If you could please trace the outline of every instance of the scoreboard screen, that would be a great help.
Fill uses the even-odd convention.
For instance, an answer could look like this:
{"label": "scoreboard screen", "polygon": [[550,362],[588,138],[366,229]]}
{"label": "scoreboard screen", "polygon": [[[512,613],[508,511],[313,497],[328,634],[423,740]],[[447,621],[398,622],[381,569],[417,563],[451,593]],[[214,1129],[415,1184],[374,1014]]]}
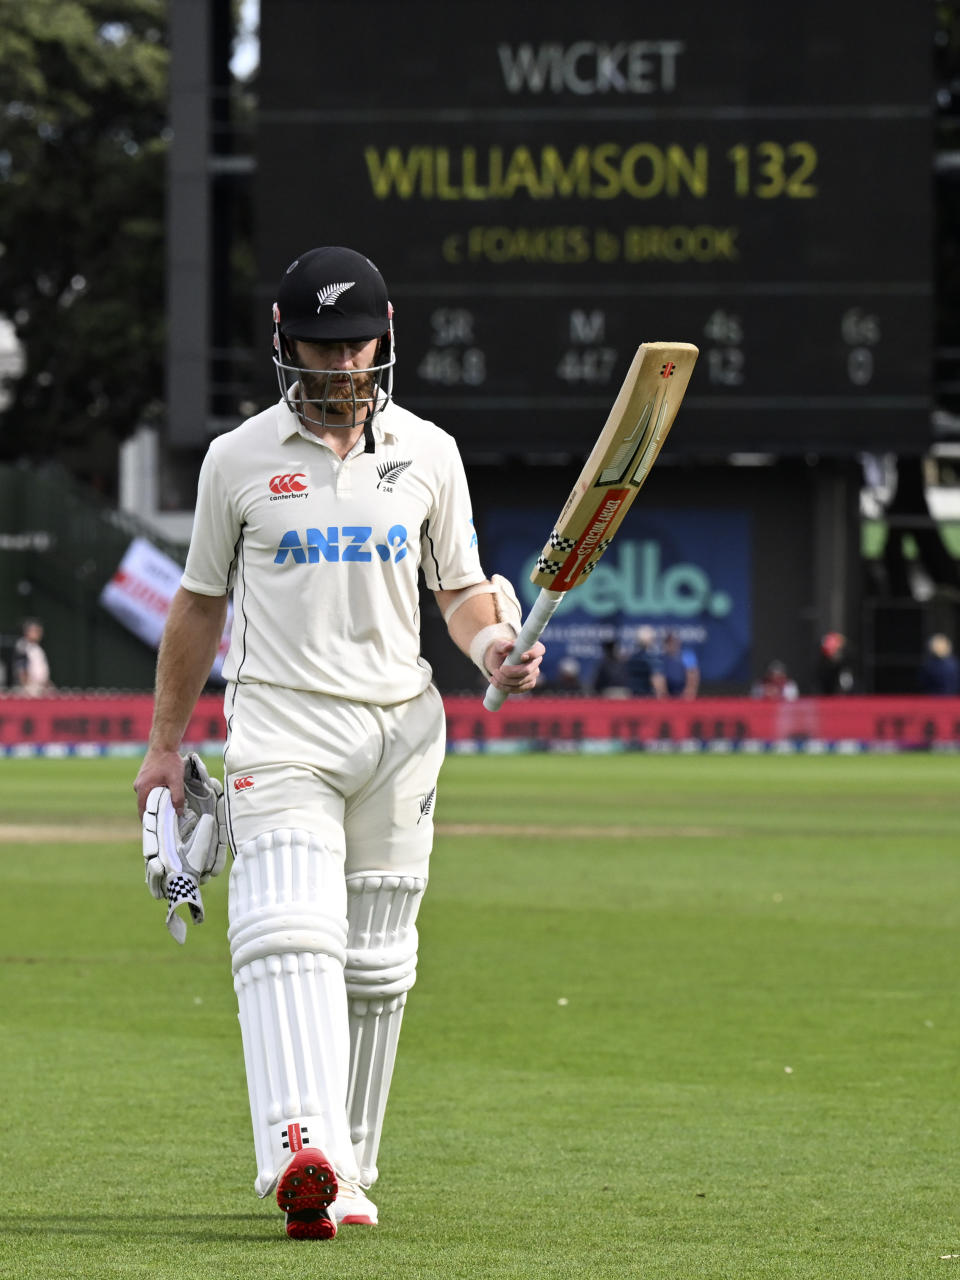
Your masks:
{"label": "scoreboard screen", "polygon": [[916,452],[930,441],[932,302],[932,17],[916,0],[810,0],[785,7],[761,0],[648,9],[633,3],[576,4],[563,0],[422,2],[271,0],[262,7],[257,162],[259,305],[264,317],[286,262],[318,243],[346,244],[367,253],[384,272],[395,309],[398,361],[394,388],[400,403],[454,432],[466,454],[577,454],[594,438],[641,340],[696,342],[702,352],[669,450],[674,454]]}

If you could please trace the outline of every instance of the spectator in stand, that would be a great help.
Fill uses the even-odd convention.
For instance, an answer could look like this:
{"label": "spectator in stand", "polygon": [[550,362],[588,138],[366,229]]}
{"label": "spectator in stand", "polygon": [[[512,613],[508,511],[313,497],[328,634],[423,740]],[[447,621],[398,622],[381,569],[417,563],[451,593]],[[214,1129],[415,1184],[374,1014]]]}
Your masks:
{"label": "spectator in stand", "polygon": [[855,685],[852,663],[848,649],[846,636],[838,632],[830,632],[822,636],[818,658],[816,679],[818,692],[823,696],[845,695],[853,693]]}
{"label": "spectator in stand", "polygon": [[699,688],[700,676],[699,666],[694,650],[683,645],[678,633],[670,631],[666,637],[662,659],[662,668],[668,697],[695,699]]}
{"label": "spectator in stand", "polygon": [[36,619],[31,618],[24,621],[21,636],[14,646],[12,662],[13,687],[15,691],[31,696],[39,696],[52,691],[49,663],[41,642],[44,632],[42,624]]}
{"label": "spectator in stand", "polygon": [[920,693],[937,696],[957,696],[960,691],[960,666],[953,652],[952,642],[945,634],[939,633],[932,636],[928,642],[926,655],[921,665],[918,675]]}
{"label": "spectator in stand", "polygon": [[662,668],[662,661],[655,648],[655,632],[651,626],[641,626],[636,634],[637,646],[627,659],[626,668],[629,689],[633,697],[652,697],[663,698],[667,696],[667,690]]}
{"label": "spectator in stand", "polygon": [[622,650],[614,638],[603,643],[601,659],[593,676],[592,687],[594,693],[599,696],[610,697],[628,697],[630,692],[627,669]]}
{"label": "spectator in stand", "polygon": [[761,680],[755,683],[751,690],[751,696],[767,700],[774,700],[793,701],[798,697],[799,692],[797,684],[788,674],[785,666],[782,661],[773,660],[768,665]]}
{"label": "spectator in stand", "polygon": [[537,684],[535,691],[538,695],[555,696],[582,695],[584,690],[580,675],[581,666],[578,660],[571,656],[566,656],[558,662],[555,676],[551,679],[543,680]]}

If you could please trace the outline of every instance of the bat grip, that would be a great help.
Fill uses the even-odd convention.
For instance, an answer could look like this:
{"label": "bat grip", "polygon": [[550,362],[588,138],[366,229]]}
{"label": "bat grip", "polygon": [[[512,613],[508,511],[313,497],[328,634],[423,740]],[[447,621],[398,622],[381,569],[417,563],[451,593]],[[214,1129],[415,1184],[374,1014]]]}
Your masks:
{"label": "bat grip", "polygon": [[[522,626],[510,654],[504,659],[504,664],[515,664],[527,649],[538,640],[563,597],[564,593],[542,588],[538,597]],[[508,695],[491,684],[487,688],[483,701],[484,707],[491,712],[499,710]]]}

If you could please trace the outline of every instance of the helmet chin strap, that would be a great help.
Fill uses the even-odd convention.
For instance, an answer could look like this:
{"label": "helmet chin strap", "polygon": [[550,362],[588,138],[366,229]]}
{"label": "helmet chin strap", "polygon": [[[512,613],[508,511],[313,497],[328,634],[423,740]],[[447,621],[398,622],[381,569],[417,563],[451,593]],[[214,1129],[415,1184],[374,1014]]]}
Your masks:
{"label": "helmet chin strap", "polygon": [[[372,424],[382,392],[381,380],[378,378],[375,383],[374,399],[370,405],[364,423],[364,454],[375,454],[375,442]],[[374,365],[379,367],[383,353],[384,339],[380,337],[374,357]]]}

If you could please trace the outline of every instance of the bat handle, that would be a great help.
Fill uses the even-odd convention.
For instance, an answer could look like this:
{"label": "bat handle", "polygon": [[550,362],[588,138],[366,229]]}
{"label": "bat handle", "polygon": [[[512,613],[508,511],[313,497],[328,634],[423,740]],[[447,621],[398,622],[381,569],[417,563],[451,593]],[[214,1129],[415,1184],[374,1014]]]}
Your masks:
{"label": "bat handle", "polygon": [[[505,660],[505,664],[515,664],[527,649],[538,640],[561,601],[564,593],[542,588],[539,595],[526,619],[523,623],[512,650]],[[491,684],[487,688],[482,704],[489,711],[498,711],[508,695]]]}

